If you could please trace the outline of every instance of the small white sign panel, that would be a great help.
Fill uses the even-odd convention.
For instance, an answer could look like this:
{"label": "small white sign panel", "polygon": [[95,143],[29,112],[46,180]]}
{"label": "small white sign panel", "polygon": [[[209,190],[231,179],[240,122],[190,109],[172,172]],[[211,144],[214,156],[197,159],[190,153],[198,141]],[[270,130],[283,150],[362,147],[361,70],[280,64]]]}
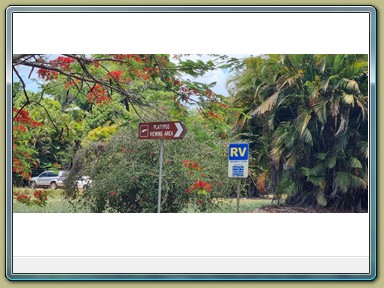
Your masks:
{"label": "small white sign panel", "polygon": [[228,177],[233,178],[247,178],[248,176],[248,161],[229,161],[228,166]]}

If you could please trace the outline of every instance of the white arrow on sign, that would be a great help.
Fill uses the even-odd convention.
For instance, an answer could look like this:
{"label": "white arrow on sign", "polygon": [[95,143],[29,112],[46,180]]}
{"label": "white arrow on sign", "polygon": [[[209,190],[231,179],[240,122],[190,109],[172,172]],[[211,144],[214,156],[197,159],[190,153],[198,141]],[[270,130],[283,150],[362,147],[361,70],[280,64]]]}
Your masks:
{"label": "white arrow on sign", "polygon": [[177,131],[175,135],[173,136],[176,138],[180,136],[184,129],[183,128],[181,124],[179,123],[175,123],[176,126],[178,130]]}

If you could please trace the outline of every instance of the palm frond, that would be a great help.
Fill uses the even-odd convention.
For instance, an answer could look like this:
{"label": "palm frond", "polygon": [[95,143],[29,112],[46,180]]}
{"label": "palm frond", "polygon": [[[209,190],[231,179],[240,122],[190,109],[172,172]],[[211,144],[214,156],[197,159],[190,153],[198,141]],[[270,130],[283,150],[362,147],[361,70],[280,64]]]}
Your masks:
{"label": "palm frond", "polygon": [[354,107],[355,97],[353,94],[348,94],[344,92],[342,92],[343,97],[343,101],[348,104],[351,105],[353,106],[351,107]]}
{"label": "palm frond", "polygon": [[362,153],[366,160],[367,158],[368,160],[369,150],[368,142],[364,141],[359,141],[358,144],[357,144],[360,151],[360,153]]}
{"label": "palm frond", "polygon": [[323,207],[327,206],[327,200],[324,196],[324,194],[325,193],[322,192],[318,193],[318,194],[316,198],[316,202],[317,200],[318,205]]}
{"label": "palm frond", "polygon": [[311,118],[311,114],[309,113],[306,115],[305,115],[302,126],[300,133],[300,135],[303,135],[304,132],[307,127],[309,122]]}
{"label": "palm frond", "polygon": [[349,165],[351,168],[357,168],[361,169],[362,168],[362,164],[361,164],[360,160],[355,157],[352,156],[351,158],[350,156]]}
{"label": "palm frond", "polygon": [[327,168],[332,169],[336,166],[337,159],[336,157],[332,157],[328,159],[326,164],[327,166]]}
{"label": "palm frond", "polygon": [[351,183],[351,174],[346,172],[337,172],[334,180],[335,182],[335,186],[336,190],[341,192],[345,194],[346,193],[347,193]]}
{"label": "palm frond", "polygon": [[275,105],[277,101],[278,97],[280,93],[280,90],[279,90],[276,92],[263,102],[255,111],[250,114],[251,116],[260,115],[264,114],[272,109]]}
{"label": "palm frond", "polygon": [[335,136],[337,136],[344,132],[346,130],[347,126],[346,124],[347,124],[345,119],[343,115],[341,115],[340,118],[340,124],[338,129],[336,133],[335,132]]}
{"label": "palm frond", "polygon": [[346,85],[346,90],[348,90],[348,92],[356,94],[360,93],[360,91],[358,83],[354,80],[349,80]]}

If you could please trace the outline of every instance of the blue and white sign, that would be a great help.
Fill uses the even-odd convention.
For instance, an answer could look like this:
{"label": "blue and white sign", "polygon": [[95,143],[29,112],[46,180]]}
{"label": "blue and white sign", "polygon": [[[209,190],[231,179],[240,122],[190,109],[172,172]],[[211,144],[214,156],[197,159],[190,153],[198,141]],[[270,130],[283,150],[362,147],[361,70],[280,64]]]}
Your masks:
{"label": "blue and white sign", "polygon": [[248,170],[249,148],[249,144],[247,143],[230,143],[228,147],[228,177],[235,178],[244,178],[248,177]]}
{"label": "blue and white sign", "polygon": [[249,144],[247,143],[230,143],[228,147],[228,160],[231,161],[240,161],[238,160],[245,161],[243,160],[248,161],[249,155]]}

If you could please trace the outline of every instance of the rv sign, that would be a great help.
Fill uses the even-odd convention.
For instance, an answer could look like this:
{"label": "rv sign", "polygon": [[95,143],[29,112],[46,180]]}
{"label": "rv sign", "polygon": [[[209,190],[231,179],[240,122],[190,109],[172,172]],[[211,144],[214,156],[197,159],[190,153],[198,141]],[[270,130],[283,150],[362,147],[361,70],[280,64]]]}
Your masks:
{"label": "rv sign", "polygon": [[228,177],[235,178],[244,178],[248,177],[248,170],[249,148],[249,144],[247,143],[230,143],[228,147]]}

